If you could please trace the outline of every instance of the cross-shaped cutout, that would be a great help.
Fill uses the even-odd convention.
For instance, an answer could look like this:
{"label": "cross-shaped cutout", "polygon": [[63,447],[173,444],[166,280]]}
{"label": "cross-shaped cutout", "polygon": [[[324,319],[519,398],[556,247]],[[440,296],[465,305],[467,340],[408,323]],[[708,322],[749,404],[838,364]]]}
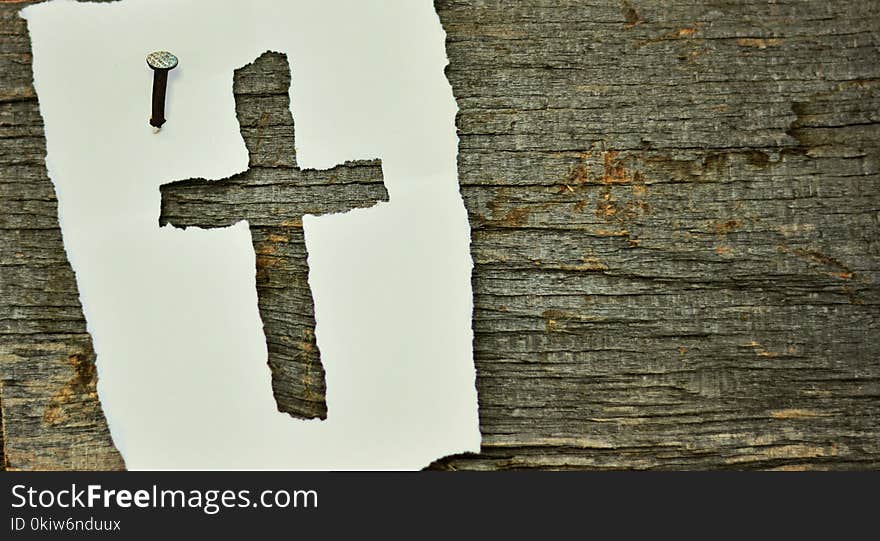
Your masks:
{"label": "cross-shaped cutout", "polygon": [[267,343],[273,390],[279,410],[301,418],[326,418],[325,381],[314,332],[315,325],[313,299],[307,282],[308,270],[302,223],[302,215],[333,213],[369,206],[388,199],[379,161],[352,161],[328,170],[303,170],[297,167],[294,140],[294,125],[289,106],[290,69],[285,54],[265,53],[252,64],[235,71],[233,89],[241,133],[249,154],[249,170],[222,180],[190,179],[162,185],[160,225],[171,224],[177,227],[197,226],[204,228],[226,227],[244,219],[248,219],[256,257],[256,285],[259,307]]}

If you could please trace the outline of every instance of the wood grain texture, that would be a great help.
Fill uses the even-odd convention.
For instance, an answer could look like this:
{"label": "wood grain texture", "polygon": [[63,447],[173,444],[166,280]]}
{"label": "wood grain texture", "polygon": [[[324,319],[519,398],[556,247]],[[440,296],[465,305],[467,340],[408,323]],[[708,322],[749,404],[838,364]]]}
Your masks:
{"label": "wood grain texture", "polygon": [[[475,344],[483,452],[440,460],[433,467],[455,469],[544,468],[716,469],[721,468],[860,469],[880,467],[880,296],[878,269],[880,214],[880,91],[880,16],[869,1],[701,1],[436,0],[435,5],[447,34],[448,76],[459,106],[459,175],[472,226]],[[94,398],[58,408],[77,418],[52,425],[44,417],[63,388],[81,389],[72,396],[89,397],[91,377],[71,359],[87,342],[72,275],[60,244],[51,185],[45,175],[42,124],[31,85],[25,26],[13,16],[18,7],[3,6],[0,99],[0,196],[6,201],[0,231],[4,356],[2,360],[4,442],[10,467],[71,467],[83,449],[96,449],[93,467],[117,467]],[[235,92],[256,94],[278,72],[243,81]],[[251,111],[238,111],[244,127],[265,111],[257,99]]]}
{"label": "wood grain texture", "polygon": [[880,465],[880,349],[878,345],[878,156],[880,109],[877,10],[866,2],[781,1],[480,1],[437,0],[435,4],[447,33],[448,75],[460,108],[460,181],[473,226],[476,354],[484,446],[481,455],[446,459],[435,466],[453,468],[872,468]]}
{"label": "wood grain texture", "polygon": [[97,378],[91,339],[87,333],[73,272],[66,258],[57,218],[57,201],[44,164],[46,152],[42,121],[32,83],[30,44],[25,22],[16,14],[23,5],[0,5],[0,177],[0,199],[3,203],[0,219],[0,385],[4,462],[9,469],[123,469],[123,460],[113,445],[96,392]]}
{"label": "wood grain texture", "polygon": [[277,53],[265,53],[253,63],[235,71],[233,90],[242,136],[249,153],[249,170],[219,182],[200,179],[185,180],[163,185],[159,223],[180,227],[195,226],[204,228],[225,227],[247,218],[256,257],[256,286],[259,309],[266,337],[273,392],[279,410],[299,418],[327,418],[325,376],[315,335],[314,304],[308,281],[308,268],[302,217],[306,214],[321,214],[371,206],[388,198],[379,161],[352,161],[328,170],[301,170],[297,165],[293,121],[289,106],[290,71],[287,56]]}

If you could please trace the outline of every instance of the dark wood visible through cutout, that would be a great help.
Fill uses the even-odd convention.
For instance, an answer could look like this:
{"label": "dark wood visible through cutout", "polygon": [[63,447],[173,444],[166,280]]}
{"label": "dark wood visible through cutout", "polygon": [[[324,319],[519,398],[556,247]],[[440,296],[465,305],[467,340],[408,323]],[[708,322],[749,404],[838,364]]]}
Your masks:
{"label": "dark wood visible through cutout", "polygon": [[355,208],[371,206],[388,198],[379,161],[351,161],[329,170],[302,170],[297,166],[293,122],[289,107],[290,72],[285,54],[265,53],[252,64],[235,71],[234,82],[236,110],[249,157],[248,171],[222,180],[190,179],[163,185],[160,224],[171,224],[177,227],[196,226],[206,228],[226,227],[244,219],[249,221],[256,258],[256,285],[259,307],[267,342],[273,390],[279,410],[301,418],[326,418],[325,379],[316,342],[313,300],[307,280],[308,270],[302,223],[302,215],[342,212]]}

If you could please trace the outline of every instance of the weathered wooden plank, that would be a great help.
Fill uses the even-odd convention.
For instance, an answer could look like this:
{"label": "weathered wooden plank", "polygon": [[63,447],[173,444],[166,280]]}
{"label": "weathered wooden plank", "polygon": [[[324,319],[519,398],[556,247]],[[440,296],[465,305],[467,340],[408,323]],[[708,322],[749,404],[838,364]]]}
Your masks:
{"label": "weathered wooden plank", "polygon": [[460,178],[473,229],[476,352],[484,445],[482,455],[448,458],[434,466],[453,468],[547,467],[562,468],[848,468],[877,466],[880,416],[880,351],[874,337],[878,330],[878,126],[878,13],[861,2],[581,2],[554,0],[517,2],[436,0],[435,4],[447,32],[448,74],[460,107]]}
{"label": "weathered wooden plank", "polygon": [[[480,455],[449,457],[435,468],[724,468],[843,469],[880,467],[880,303],[878,280],[880,63],[877,56],[880,15],[866,2],[710,0],[696,4],[684,1],[438,0],[435,4],[447,34],[448,74],[459,106],[459,176],[473,231],[475,351],[484,446]],[[13,204],[2,216],[0,262],[20,300],[5,306],[3,336],[26,337],[30,344],[62,343],[84,333],[73,283],[58,236],[51,185],[44,176],[42,126],[31,86],[25,26],[11,16],[2,23],[0,102],[0,193]],[[69,467],[71,452],[100,440],[100,431],[75,429],[67,422],[44,428],[20,406],[8,405],[7,381],[17,381],[16,394],[51,412],[51,399],[78,373],[66,354],[49,358],[39,353],[3,360],[3,414],[40,442],[55,438],[44,455],[10,454],[11,467]],[[245,131],[282,97],[266,91],[278,73],[237,78],[236,94],[271,95],[237,111]],[[267,127],[261,140],[277,156],[284,156],[284,128]],[[26,383],[47,370],[57,370],[52,389]],[[63,335],[39,334],[47,326],[63,330]],[[105,454],[95,467],[114,464]]]}
{"label": "weathered wooden plank", "polygon": [[125,465],[112,443],[97,395],[94,354],[81,309],[73,273],[66,258],[58,225],[56,198],[45,168],[45,143],[37,101],[32,85],[30,45],[24,20],[17,16],[19,5],[0,4],[0,72],[4,73],[0,87],[0,198],[4,202],[0,220],[0,387],[3,435],[3,463],[10,469],[119,469]]}

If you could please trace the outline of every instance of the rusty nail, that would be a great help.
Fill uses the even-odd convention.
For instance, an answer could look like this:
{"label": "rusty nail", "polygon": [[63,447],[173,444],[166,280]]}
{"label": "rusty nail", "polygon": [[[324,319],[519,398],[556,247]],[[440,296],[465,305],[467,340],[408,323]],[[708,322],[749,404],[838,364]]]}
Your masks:
{"label": "rusty nail", "polygon": [[154,70],[152,98],[152,116],[149,121],[150,125],[158,130],[166,122],[165,115],[165,101],[168,72],[179,64],[176,56],[169,52],[165,51],[156,51],[149,54],[146,58],[148,66]]}

